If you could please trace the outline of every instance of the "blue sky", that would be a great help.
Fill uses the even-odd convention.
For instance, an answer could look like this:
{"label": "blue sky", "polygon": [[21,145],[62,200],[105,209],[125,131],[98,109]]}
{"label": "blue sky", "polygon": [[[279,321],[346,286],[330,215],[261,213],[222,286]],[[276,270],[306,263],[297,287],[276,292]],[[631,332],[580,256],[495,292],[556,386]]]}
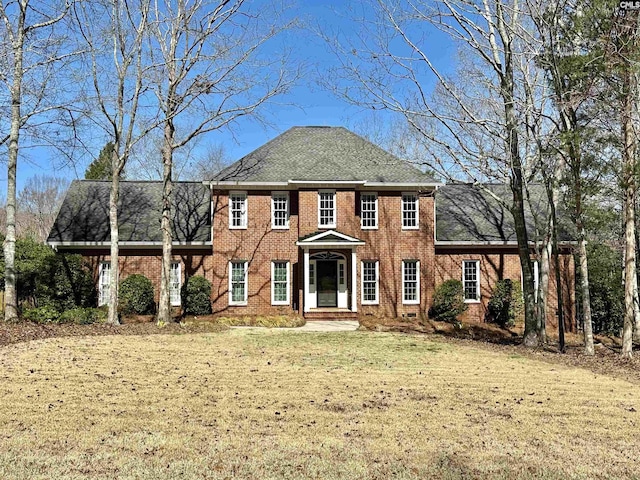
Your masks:
{"label": "blue sky", "polygon": [[[211,145],[222,144],[229,160],[233,161],[252,151],[279,134],[295,125],[318,125],[343,126],[354,129],[361,129],[376,116],[376,123],[383,126],[392,121],[392,116],[385,112],[374,112],[348,103],[322,87],[318,82],[317,72],[323,73],[337,65],[335,56],[329,50],[320,37],[314,35],[311,30],[321,26],[323,30],[339,33],[344,40],[353,37],[361,26],[351,18],[369,14],[358,2],[331,0],[299,0],[293,13],[311,28],[290,32],[283,41],[292,49],[296,57],[308,64],[307,74],[289,94],[278,98],[262,111],[270,125],[263,125],[253,121],[243,120],[233,125],[233,132],[227,131],[215,132],[200,140],[198,148],[206,148]],[[22,187],[26,179],[34,175],[43,174],[61,176],[69,179],[82,178],[86,167],[91,160],[88,156],[76,165],[63,166],[55,152],[42,148],[26,151],[18,166],[18,192]],[[434,32],[427,32],[433,37],[429,43],[429,53],[443,68],[450,64],[452,50],[442,35]],[[6,192],[6,164],[3,163],[0,175],[0,196],[4,197]],[[96,154],[104,142],[96,139]],[[424,79],[428,84],[432,79]]]}

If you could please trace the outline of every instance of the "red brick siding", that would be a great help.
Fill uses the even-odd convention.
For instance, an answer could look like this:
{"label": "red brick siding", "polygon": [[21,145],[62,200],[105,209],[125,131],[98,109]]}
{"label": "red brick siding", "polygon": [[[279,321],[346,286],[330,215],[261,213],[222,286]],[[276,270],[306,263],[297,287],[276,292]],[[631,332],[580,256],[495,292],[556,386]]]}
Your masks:
{"label": "red brick siding", "polygon": [[[303,253],[295,244],[299,237],[318,231],[318,190],[290,191],[291,213],[289,230],[271,230],[271,191],[247,191],[248,228],[244,230],[229,230],[228,192],[214,192],[213,246],[214,270],[214,311],[227,314],[248,314],[285,313],[294,307],[271,306],[271,260],[290,260],[292,269],[292,301],[297,309],[302,310],[303,270]],[[399,316],[403,313],[423,313],[429,304],[434,280],[432,265],[434,261],[433,238],[433,197],[421,196],[419,202],[419,230],[401,230],[401,192],[378,192],[379,226],[377,230],[362,230],[360,226],[358,191],[336,189],[336,230],[364,240],[367,245],[357,247],[357,294],[358,310],[365,314],[388,315]],[[228,262],[232,259],[249,261],[247,306],[228,306]],[[361,306],[360,268],[362,260],[380,260],[380,306]],[[421,261],[420,305],[402,305],[402,262],[405,258]],[[341,250],[347,260],[348,289],[351,293],[351,265],[350,250]]]}
{"label": "red brick siding", "polygon": [[[481,299],[480,303],[468,303],[468,309],[461,318],[464,321],[485,321],[488,302],[491,297],[494,286],[499,279],[509,279],[521,281],[521,269],[517,249],[513,248],[494,249],[466,247],[459,247],[454,250],[449,247],[445,250],[439,249],[436,258],[435,268],[436,286],[448,279],[462,280],[462,261],[467,260],[478,260],[480,264],[480,281]],[[575,330],[575,293],[573,288],[574,280],[574,262],[571,254],[565,254],[560,257],[561,262],[565,324],[568,330]],[[555,267],[551,267],[547,307],[547,326],[552,327],[557,327],[557,294],[555,278]]]}
{"label": "red brick siding", "polygon": [[[160,249],[143,249],[135,250],[127,249],[120,251],[119,260],[119,273],[121,281],[128,276],[135,273],[144,275],[151,280],[154,286],[154,294],[156,303],[159,299],[159,288],[161,276],[161,261],[162,253]],[[196,275],[200,275],[210,280],[212,276],[212,259],[208,250],[195,250],[173,249],[172,260],[181,262],[181,283],[184,284],[186,278]],[[84,250],[80,252],[92,268],[94,279],[97,285],[100,262],[110,262],[109,250]]]}

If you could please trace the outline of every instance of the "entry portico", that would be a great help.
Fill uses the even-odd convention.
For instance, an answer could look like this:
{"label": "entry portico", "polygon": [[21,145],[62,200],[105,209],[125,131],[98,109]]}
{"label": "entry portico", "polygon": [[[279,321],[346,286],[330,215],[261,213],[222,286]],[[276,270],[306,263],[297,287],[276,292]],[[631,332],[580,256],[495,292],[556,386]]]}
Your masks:
{"label": "entry portico", "polygon": [[[296,243],[303,251],[303,269],[304,287],[303,296],[304,312],[308,313],[318,308],[335,307],[357,313],[357,260],[356,247],[365,245],[364,241],[342,233],[336,230],[326,230],[312,233],[299,239]],[[343,252],[348,250],[350,259]],[[348,268],[348,260],[350,260],[350,268]]]}

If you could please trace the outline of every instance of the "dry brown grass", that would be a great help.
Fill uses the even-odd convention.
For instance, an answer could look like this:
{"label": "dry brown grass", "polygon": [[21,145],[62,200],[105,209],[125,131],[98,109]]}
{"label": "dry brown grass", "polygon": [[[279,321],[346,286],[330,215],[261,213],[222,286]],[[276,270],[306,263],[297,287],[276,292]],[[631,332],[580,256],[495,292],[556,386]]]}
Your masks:
{"label": "dry brown grass", "polygon": [[211,334],[62,338],[11,345],[0,349],[0,479],[152,478],[156,479],[227,478],[275,479],[286,478],[352,479],[423,478],[639,478],[640,443],[638,386],[620,379],[504,353],[436,341],[424,337],[383,333],[307,334],[284,331],[233,331]]}

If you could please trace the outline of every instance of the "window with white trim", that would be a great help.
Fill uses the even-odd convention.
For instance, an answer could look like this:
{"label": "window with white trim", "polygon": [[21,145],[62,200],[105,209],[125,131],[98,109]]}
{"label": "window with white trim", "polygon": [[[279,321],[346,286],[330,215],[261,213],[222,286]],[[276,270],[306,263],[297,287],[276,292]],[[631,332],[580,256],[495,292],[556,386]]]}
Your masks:
{"label": "window with white trim", "polygon": [[463,278],[464,296],[465,302],[478,302],[480,299],[480,279],[479,260],[467,260],[463,262]]}
{"label": "window with white trim", "polygon": [[230,294],[229,303],[231,305],[246,305],[247,301],[247,261],[231,261],[229,264],[229,296]]}
{"label": "window with white trim", "polygon": [[379,296],[379,261],[362,261],[361,266],[362,295],[361,304],[378,304],[379,302],[378,296]]}
{"label": "window with white trim", "polygon": [[289,289],[290,275],[289,262],[285,261],[272,261],[271,284],[271,297],[272,305],[289,305]]}
{"label": "window with white trim", "polygon": [[419,269],[420,262],[416,260],[403,260],[402,264],[403,296],[403,304],[420,304],[420,280]]}
{"label": "window with white trim", "polygon": [[229,199],[229,229],[247,229],[247,192],[230,192]]}
{"label": "window with white trim", "polygon": [[181,282],[181,266],[179,262],[171,262],[170,271],[170,300],[172,306],[181,306],[181,296],[180,292]]}
{"label": "window with white trim", "polygon": [[318,193],[318,228],[336,228],[336,203],[335,199],[336,193],[334,190],[320,190]]}
{"label": "window with white trim", "polygon": [[418,197],[416,193],[402,193],[402,229],[418,229]]}
{"label": "window with white trim", "polygon": [[272,209],[272,229],[289,229],[289,192],[273,192],[271,201]]}
{"label": "window with white trim", "polygon": [[98,306],[108,305],[109,301],[110,293],[110,274],[111,266],[110,262],[101,262],[99,267],[98,296]]}
{"label": "window with white trim", "polygon": [[361,217],[361,229],[374,229],[378,228],[378,198],[376,193],[361,193],[360,197],[361,201],[360,209]]}
{"label": "window with white trim", "polygon": [[309,283],[310,287],[315,287],[315,263],[309,263]]}

